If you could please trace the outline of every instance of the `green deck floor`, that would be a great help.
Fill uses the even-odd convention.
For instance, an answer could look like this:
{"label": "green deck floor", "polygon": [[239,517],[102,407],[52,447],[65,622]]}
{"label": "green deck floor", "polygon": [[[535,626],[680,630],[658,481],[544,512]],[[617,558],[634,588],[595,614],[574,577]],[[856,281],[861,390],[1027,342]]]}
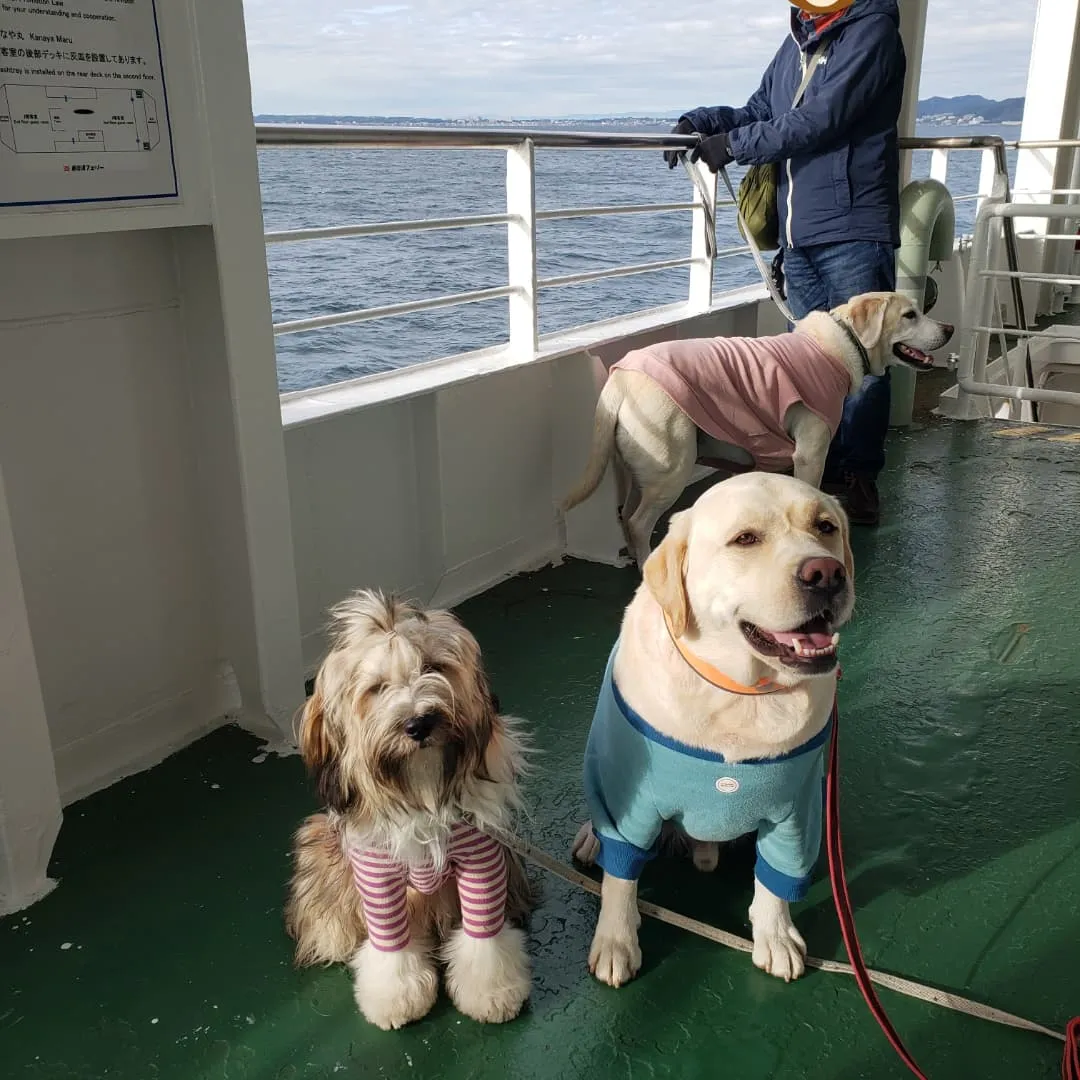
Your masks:
{"label": "green deck floor", "polygon": [[[814,973],[788,986],[755,971],[747,957],[647,920],[642,930],[645,967],[638,981],[617,992],[595,983],[584,968],[596,901],[537,871],[540,901],[530,926],[536,986],[526,1013],[505,1027],[476,1026],[442,1000],[427,1020],[398,1033],[374,1031],[357,1015],[344,969],[294,972],[281,922],[290,832],[314,800],[297,758],[258,760],[258,744],[236,729],[222,730],[144,774],[69,808],[54,860],[60,888],[28,912],[0,923],[0,1074],[4,1079],[121,1077],[133,1080],[277,1080],[326,1077],[501,1078],[809,1078],[833,1080],[905,1077],[848,978]],[[853,898],[867,961],[1062,1028],[1080,1006],[1080,696],[1078,677],[1080,445],[994,434],[1002,425],[935,425],[891,438],[882,527],[856,531],[858,614],[844,641],[842,698],[843,809]],[[634,571],[570,564],[506,583],[460,609],[481,642],[503,706],[527,718],[545,752],[530,787],[533,840],[562,857],[582,815],[579,765],[594,696],[621,612],[635,584]],[[893,1019],[932,1080],[1057,1077],[1060,1045],[882,992]],[[745,932],[752,867],[739,858],[707,878],[678,863],[646,874],[647,897],[739,933]],[[843,952],[824,881],[795,912],[813,954],[839,958]],[[1019,622],[1031,629],[1003,661],[1003,647]]]}

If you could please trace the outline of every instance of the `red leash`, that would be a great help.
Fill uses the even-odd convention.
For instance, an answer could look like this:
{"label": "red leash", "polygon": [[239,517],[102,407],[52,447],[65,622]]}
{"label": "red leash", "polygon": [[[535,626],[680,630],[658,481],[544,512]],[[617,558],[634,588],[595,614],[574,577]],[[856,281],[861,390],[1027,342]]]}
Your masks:
{"label": "red leash", "polygon": [[1070,1021],[1066,1030],[1066,1044],[1062,1067],[1062,1080],[1080,1080],[1080,1016]]}
{"label": "red leash", "polygon": [[[834,703],[832,722],[833,729],[830,749],[826,789],[826,832],[829,872],[835,905],[845,946],[857,984],[873,1015],[893,1047],[912,1073],[921,1080],[927,1079],[897,1033],[877,995],[866,968],[857,935],[851,902],[847,887],[842,850],[839,808],[838,757],[838,706]],[[1061,1072],[1061,1080],[1080,1080],[1080,1016],[1068,1023],[1066,1031],[1066,1042]]]}

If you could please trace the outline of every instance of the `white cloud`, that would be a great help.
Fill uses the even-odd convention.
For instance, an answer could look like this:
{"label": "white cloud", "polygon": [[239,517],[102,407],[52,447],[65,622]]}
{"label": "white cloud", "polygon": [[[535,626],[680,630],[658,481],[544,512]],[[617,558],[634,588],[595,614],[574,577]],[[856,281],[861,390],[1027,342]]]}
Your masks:
{"label": "white cloud", "polygon": [[[685,0],[659,4],[654,0],[564,0],[506,5],[490,0],[415,0],[375,3],[344,0],[244,0],[256,112],[442,116],[535,117],[575,114],[673,111],[704,103],[742,103],[756,87],[761,74],[786,32],[788,5],[781,0],[762,0],[772,9],[749,17],[735,0]],[[921,96],[981,93],[991,97],[1019,96],[1024,93],[1036,0],[985,0],[978,10],[972,0],[930,0]]]}

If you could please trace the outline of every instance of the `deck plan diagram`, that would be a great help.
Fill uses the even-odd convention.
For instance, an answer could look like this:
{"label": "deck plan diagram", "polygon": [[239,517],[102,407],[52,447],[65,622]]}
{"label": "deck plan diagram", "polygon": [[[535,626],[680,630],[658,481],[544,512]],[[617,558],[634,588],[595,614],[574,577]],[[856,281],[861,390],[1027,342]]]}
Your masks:
{"label": "deck plan diagram", "polygon": [[156,101],[144,91],[122,87],[110,88],[8,85],[0,85],[0,119],[0,143],[17,153],[151,152],[160,142]]}
{"label": "deck plan diagram", "polygon": [[0,0],[0,209],[86,203],[176,199],[177,185],[155,0]]}

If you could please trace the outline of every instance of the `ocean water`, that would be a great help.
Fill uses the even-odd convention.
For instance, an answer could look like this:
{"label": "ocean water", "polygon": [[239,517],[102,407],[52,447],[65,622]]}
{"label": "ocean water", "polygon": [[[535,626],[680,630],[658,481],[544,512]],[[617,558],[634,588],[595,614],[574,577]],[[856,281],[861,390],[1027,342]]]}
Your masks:
{"label": "ocean water", "polygon": [[[299,148],[259,150],[264,220],[268,230],[505,212],[505,152],[472,150],[370,150]],[[501,285],[508,279],[505,225],[454,230],[273,245],[267,248],[274,322]],[[278,378],[281,392],[311,388],[504,342],[508,333],[506,299],[498,300],[277,337]],[[693,189],[683,169],[668,170],[658,152],[540,150],[535,157],[538,208],[689,201]],[[689,256],[690,212],[544,221],[538,224],[538,265],[541,278]],[[688,267],[541,291],[539,319],[542,334],[683,299],[688,290]],[[947,181],[955,196],[977,191],[980,153],[952,152]],[[715,277],[716,291],[753,283],[758,275],[748,254],[719,260]],[[720,249],[740,243],[732,209],[718,212],[717,237]],[[1017,128],[924,128],[920,135],[997,134],[1015,138]],[[957,232],[970,232],[975,210],[974,201],[957,204]],[[930,153],[918,153],[913,175],[928,176]],[[742,171],[731,172],[736,186]]]}

